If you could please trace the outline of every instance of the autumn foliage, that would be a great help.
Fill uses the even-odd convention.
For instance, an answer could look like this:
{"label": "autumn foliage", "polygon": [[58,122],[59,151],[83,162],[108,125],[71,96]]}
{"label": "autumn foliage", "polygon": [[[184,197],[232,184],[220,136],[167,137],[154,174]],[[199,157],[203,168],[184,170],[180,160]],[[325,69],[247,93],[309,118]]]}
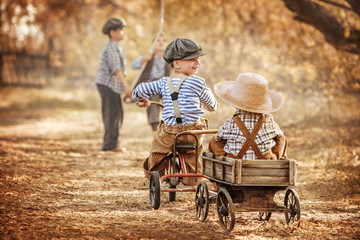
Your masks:
{"label": "autumn foliage", "polygon": [[[45,239],[49,238],[96,239],[230,239],[263,238],[278,239],[287,238],[310,239],[358,239],[360,235],[360,107],[360,5],[358,0],[146,0],[1,0],[0,8],[0,239]],[[283,215],[273,215],[269,222],[260,222],[253,213],[238,213],[236,227],[232,234],[223,233],[214,209],[210,211],[207,223],[199,223],[194,217],[194,197],[191,193],[177,196],[177,201],[170,203],[162,196],[162,209],[153,212],[149,207],[148,187],[144,181],[142,164],[148,153],[153,134],[147,125],[145,113],[133,104],[125,104],[124,124],[121,130],[121,145],[128,150],[120,153],[105,153],[100,150],[103,131],[100,110],[100,101],[94,82],[97,75],[102,48],[109,39],[101,33],[102,24],[110,17],[123,17],[127,23],[125,30],[126,37],[122,42],[127,62],[127,80],[130,84],[138,73],[130,68],[130,62],[140,55],[147,53],[160,25],[161,4],[164,4],[164,31],[169,42],[177,37],[186,37],[199,41],[207,55],[201,58],[200,76],[204,77],[210,88],[219,81],[234,80],[239,73],[255,72],[264,76],[269,81],[269,87],[285,96],[285,105],[273,115],[289,140],[289,157],[298,160],[298,190],[302,204],[301,223],[297,229],[284,225]],[[235,110],[222,101],[216,113],[206,113],[211,128],[218,128]]]}
{"label": "autumn foliage", "polygon": [[[179,37],[187,37],[195,39],[200,42],[208,53],[208,57],[204,59],[202,73],[211,84],[227,79],[233,79],[239,72],[256,72],[268,78],[272,86],[285,92],[304,94],[316,91],[329,95],[349,92],[358,94],[360,90],[359,39],[356,34],[360,28],[359,8],[355,1],[336,0],[332,1],[314,1],[306,0],[298,1],[232,0],[200,1],[186,0],[182,1],[164,0],[164,30],[169,40]],[[107,40],[100,30],[105,20],[111,16],[120,16],[126,19],[128,23],[126,30],[127,38],[123,43],[128,61],[147,51],[159,27],[161,0],[143,1],[123,1],[101,0],[94,1],[36,0],[31,1],[17,0],[6,0],[1,2],[1,43],[2,71],[1,80],[2,84],[15,83],[13,71],[20,64],[25,67],[29,65],[24,59],[25,54],[33,60],[40,56],[49,61],[48,65],[41,66],[33,65],[34,70],[22,70],[25,76],[37,70],[41,72],[50,71],[51,75],[46,78],[51,82],[55,82],[54,76],[64,75],[69,81],[91,82],[95,77],[99,57],[102,46]],[[335,24],[340,28],[331,36],[326,27],[331,23]],[[300,10],[306,6],[313,15],[305,14]],[[318,22],[319,18],[330,23],[321,27]],[[131,82],[136,72],[130,72],[127,80]],[[343,42],[348,39],[351,44],[346,46]]]}

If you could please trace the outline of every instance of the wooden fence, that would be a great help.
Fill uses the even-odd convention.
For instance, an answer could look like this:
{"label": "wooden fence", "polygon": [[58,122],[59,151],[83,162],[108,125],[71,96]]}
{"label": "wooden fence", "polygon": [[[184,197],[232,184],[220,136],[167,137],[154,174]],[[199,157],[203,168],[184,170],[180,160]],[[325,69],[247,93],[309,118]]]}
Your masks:
{"label": "wooden fence", "polygon": [[19,86],[40,87],[46,85],[50,83],[51,68],[50,59],[48,55],[33,54],[25,51],[21,51],[17,52],[0,52],[0,86],[14,86],[21,85]]}

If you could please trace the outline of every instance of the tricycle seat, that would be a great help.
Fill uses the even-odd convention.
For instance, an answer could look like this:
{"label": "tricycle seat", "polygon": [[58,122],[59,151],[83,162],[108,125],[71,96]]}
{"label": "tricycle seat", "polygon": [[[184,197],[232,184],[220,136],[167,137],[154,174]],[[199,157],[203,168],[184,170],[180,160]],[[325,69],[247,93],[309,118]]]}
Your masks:
{"label": "tricycle seat", "polygon": [[175,144],[175,147],[177,151],[195,150],[196,150],[196,144],[188,142],[179,142]]}

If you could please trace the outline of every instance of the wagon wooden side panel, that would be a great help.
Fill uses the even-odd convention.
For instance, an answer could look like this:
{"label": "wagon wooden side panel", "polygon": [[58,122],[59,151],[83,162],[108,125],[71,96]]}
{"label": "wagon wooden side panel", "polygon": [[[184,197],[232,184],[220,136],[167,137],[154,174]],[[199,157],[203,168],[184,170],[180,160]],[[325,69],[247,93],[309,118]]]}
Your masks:
{"label": "wagon wooden side panel", "polygon": [[213,180],[237,186],[294,186],[296,183],[296,161],[291,159],[277,160],[246,160],[236,159],[220,156],[222,157],[215,156],[211,153],[205,152],[202,156],[202,174]]}

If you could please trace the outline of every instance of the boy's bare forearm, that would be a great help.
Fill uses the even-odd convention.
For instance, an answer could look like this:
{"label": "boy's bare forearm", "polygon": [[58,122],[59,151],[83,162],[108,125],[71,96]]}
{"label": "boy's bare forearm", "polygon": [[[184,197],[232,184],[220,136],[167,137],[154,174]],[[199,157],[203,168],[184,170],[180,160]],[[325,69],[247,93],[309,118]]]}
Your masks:
{"label": "boy's bare forearm", "polygon": [[123,72],[120,70],[118,70],[115,74],[124,87],[125,92],[128,97],[130,96],[131,98],[131,92],[132,92],[128,84],[125,80],[125,78]]}
{"label": "boy's bare forearm", "polygon": [[120,81],[124,86],[128,84],[125,82],[125,78],[123,72],[121,70],[117,70],[119,71],[115,72],[115,74]]}

